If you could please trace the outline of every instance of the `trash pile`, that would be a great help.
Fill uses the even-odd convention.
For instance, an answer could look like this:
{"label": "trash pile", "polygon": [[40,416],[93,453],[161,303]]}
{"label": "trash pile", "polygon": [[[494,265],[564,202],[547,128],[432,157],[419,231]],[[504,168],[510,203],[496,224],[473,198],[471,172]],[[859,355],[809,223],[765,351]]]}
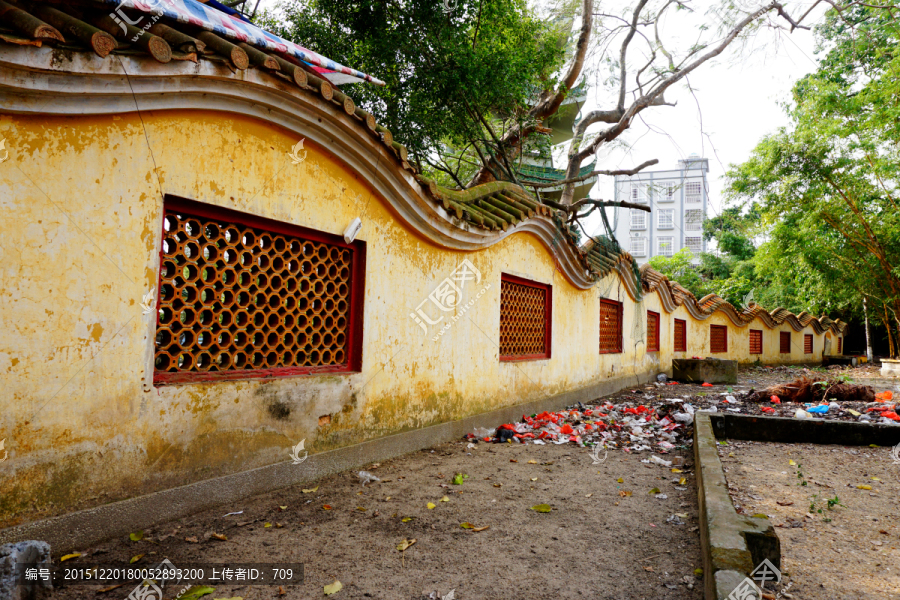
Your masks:
{"label": "trash pile", "polygon": [[[627,452],[638,452],[649,451],[664,454],[677,448],[684,448],[692,444],[694,414],[696,409],[687,401],[680,399],[672,399],[657,405],[630,401],[617,404],[608,401],[593,405],[578,404],[559,412],[545,412],[523,416],[521,422],[504,424],[495,429],[477,428],[465,437],[472,443],[485,442],[491,443],[558,444],[572,443],[586,447],[600,445],[610,448],[619,448]],[[647,400],[660,400],[648,395]]]}
{"label": "trash pile", "polygon": [[[845,381],[816,379],[811,377],[802,377],[792,382],[775,385],[759,392],[752,390],[743,395],[742,401],[757,404],[761,413],[776,416],[787,416],[801,419],[822,418],[842,419],[881,424],[900,425],[899,405],[893,403],[893,391],[875,392],[874,387],[851,384]],[[804,404],[802,408],[790,408],[783,406],[783,402]]]}

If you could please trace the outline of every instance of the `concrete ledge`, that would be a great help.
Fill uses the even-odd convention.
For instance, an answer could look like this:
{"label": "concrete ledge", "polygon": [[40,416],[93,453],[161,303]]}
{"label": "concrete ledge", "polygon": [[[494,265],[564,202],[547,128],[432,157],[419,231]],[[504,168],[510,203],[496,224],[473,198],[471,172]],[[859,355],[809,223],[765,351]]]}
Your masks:
{"label": "concrete ledge", "polygon": [[711,414],[707,416],[712,423],[716,438],[786,443],[835,444],[849,446],[867,446],[873,444],[880,446],[893,446],[900,443],[900,426],[817,419],[799,419],[779,417],[740,415],[734,414]]}
{"label": "concrete ledge", "polygon": [[559,409],[578,402],[589,402],[622,389],[653,380],[657,371],[605,380],[591,386],[526,403],[503,408],[458,420],[389,436],[347,447],[312,455],[299,466],[288,461],[158,492],[52,518],[14,526],[0,531],[0,544],[29,540],[41,540],[50,543],[55,554],[81,549],[104,540],[154,526],[220,505],[232,504],[248,497],[306,482],[378,461],[382,461],[462,437],[477,427],[495,427],[499,424],[518,420],[525,414]]}
{"label": "concrete ledge", "polygon": [[900,376],[900,360],[892,359],[881,359],[881,375],[887,377],[896,377]]}
{"label": "concrete ledge", "polygon": [[673,378],[679,381],[685,381],[699,383],[705,382],[710,383],[737,384],[738,363],[734,360],[726,360],[711,358],[704,359],[673,359]]}
{"label": "concrete ledge", "polygon": [[738,584],[765,558],[780,568],[781,562],[780,542],[771,523],[767,519],[748,517],[737,513],[729,496],[725,476],[718,455],[714,430],[708,413],[697,413],[695,420],[694,446],[701,531],[701,545],[703,561],[705,594],[706,600],[726,600]]}

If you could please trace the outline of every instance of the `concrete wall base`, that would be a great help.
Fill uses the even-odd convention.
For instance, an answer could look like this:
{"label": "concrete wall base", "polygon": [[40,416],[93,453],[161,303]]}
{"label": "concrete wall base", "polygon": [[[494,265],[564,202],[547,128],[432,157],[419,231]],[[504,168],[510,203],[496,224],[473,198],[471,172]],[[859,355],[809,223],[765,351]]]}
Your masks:
{"label": "concrete wall base", "polygon": [[495,427],[500,423],[517,421],[525,414],[561,409],[576,402],[589,402],[625,388],[655,380],[655,371],[605,380],[590,386],[534,401],[507,407],[459,420],[410,431],[335,450],[312,455],[299,466],[288,461],[230,475],[203,481],[60,516],[15,526],[0,531],[0,544],[28,540],[42,540],[50,543],[56,553],[82,549],[93,544],[134,531],[145,529],[220,505],[232,504],[245,498],[317,479],[377,461],[383,461],[449,441],[461,438],[476,427]]}

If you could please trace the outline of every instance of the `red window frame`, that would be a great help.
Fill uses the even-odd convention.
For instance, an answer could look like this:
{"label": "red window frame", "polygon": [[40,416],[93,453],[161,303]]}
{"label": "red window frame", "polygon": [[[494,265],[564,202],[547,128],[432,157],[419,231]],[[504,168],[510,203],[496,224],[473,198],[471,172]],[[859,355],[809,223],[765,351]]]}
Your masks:
{"label": "red window frame", "polygon": [[686,333],[686,320],[676,318],[674,321],[673,333],[674,341],[674,352],[687,352]]}
{"label": "red window frame", "polygon": [[499,358],[500,362],[511,362],[531,360],[542,360],[551,358],[552,325],[552,286],[501,272],[500,336],[501,336],[505,319],[504,315],[502,298],[503,294],[503,283],[511,283],[542,290],[545,294],[544,311],[544,352],[520,355],[510,354],[503,354],[503,348],[502,337],[499,344],[500,350]]}
{"label": "red window frame", "polygon": [[837,336],[837,354],[842,354],[842,338],[841,336]]}
{"label": "red window frame", "polygon": [[[711,324],[710,327],[710,353],[726,353],[728,350],[728,326]],[[721,335],[721,339],[717,338]]]}
{"label": "red window frame", "polygon": [[804,354],[813,354],[813,334],[804,334]]}
{"label": "red window frame", "polygon": [[791,332],[780,332],[779,345],[780,343],[780,353],[785,354],[789,354],[791,351]]}
{"label": "red window frame", "polygon": [[[600,299],[600,339],[599,354],[621,353],[623,346],[623,329],[622,325],[623,319],[623,307],[622,303],[614,300],[604,299]],[[609,310],[615,310],[613,327],[615,327],[615,347],[610,347],[604,348],[603,343],[604,339],[603,335],[604,327],[604,315],[609,316]]]}
{"label": "red window frame", "polygon": [[647,353],[658,352],[660,348],[660,314],[657,312],[647,310]]}
{"label": "red window frame", "polygon": [[763,334],[762,330],[755,330],[751,329],[749,332],[749,353],[752,355],[758,355],[763,353]]}
{"label": "red window frame", "polygon": [[[175,211],[200,218],[219,220],[255,228],[351,250],[350,281],[346,351],[347,357],[344,363],[337,365],[261,368],[223,371],[177,372],[156,371],[154,366],[154,385],[258,379],[330,373],[357,373],[362,371],[363,325],[365,287],[366,243],[360,239],[348,244],[339,236],[230,209],[173,196],[165,195],[163,217],[160,224],[160,243],[157,291],[163,283],[162,265],[166,257],[162,244],[166,237],[165,220],[167,211]],[[160,294],[157,294],[157,327],[159,324],[159,314]]]}

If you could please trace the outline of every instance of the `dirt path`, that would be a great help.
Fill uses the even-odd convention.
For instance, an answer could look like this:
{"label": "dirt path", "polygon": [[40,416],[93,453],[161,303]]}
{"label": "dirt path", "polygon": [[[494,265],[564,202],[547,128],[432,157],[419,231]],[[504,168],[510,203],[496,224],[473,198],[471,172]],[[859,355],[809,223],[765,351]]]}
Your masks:
{"label": "dirt path", "polygon": [[[363,488],[354,472],[317,481],[317,491],[305,493],[298,487],[265,495],[148,531],[143,541],[118,540],[88,550],[71,564],[126,562],[135,555],[146,554],[139,564],[155,564],[165,557],[177,565],[227,562],[304,562],[306,582],[279,595],[276,587],[221,586],[205,598],[323,598],[323,587],[339,579],[344,588],[331,598],[419,599],[436,590],[438,599],[453,589],[460,600],[513,598],[700,599],[702,583],[692,574],[701,564],[692,458],[686,454],[683,474],[672,474],[669,468],[639,463],[640,457],[612,451],[605,462],[594,466],[588,450],[570,445],[479,444],[469,450],[465,442],[453,442],[384,463],[371,471],[383,480]],[[57,590],[53,598],[125,598],[129,590],[124,587],[98,594],[93,587]],[[395,548],[404,538],[418,541],[402,554]],[[685,515],[683,525],[668,524],[665,520],[674,513]],[[553,511],[544,515],[528,508],[545,502]],[[462,485],[450,484],[456,472],[469,476]],[[464,522],[488,529],[479,533],[459,527]],[[669,497],[661,500],[648,493],[654,487]],[[208,538],[211,533],[225,534],[228,542]],[[686,476],[687,485],[676,491],[679,478]],[[222,517],[232,511],[244,511],[241,515]]]}

